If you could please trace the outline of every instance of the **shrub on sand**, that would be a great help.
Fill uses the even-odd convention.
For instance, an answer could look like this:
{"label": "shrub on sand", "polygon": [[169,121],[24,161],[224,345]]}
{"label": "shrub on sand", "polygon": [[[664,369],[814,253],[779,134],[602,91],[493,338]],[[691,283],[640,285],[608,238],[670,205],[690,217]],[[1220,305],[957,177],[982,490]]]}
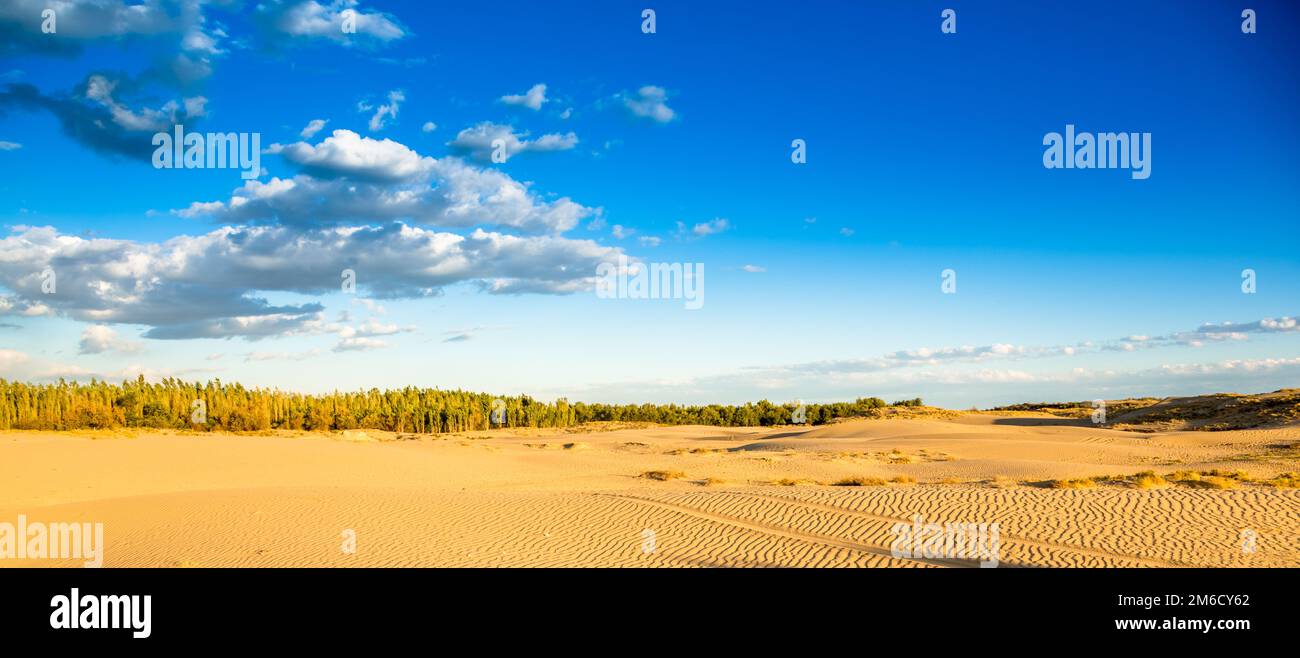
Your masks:
{"label": "shrub on sand", "polygon": [[780,486],[796,486],[807,482],[806,480],[789,478],[781,478],[771,483]]}
{"label": "shrub on sand", "polygon": [[1170,486],[1170,482],[1164,478],[1150,471],[1145,471],[1132,476],[1132,481],[1135,487],[1141,489],[1149,489],[1164,488]]}
{"label": "shrub on sand", "polygon": [[1096,482],[1093,479],[1084,478],[1080,479],[1064,479],[1051,481],[1050,488],[1055,489],[1073,489],[1092,488],[1096,486]]}
{"label": "shrub on sand", "polygon": [[1287,472],[1278,475],[1268,482],[1269,485],[1279,488],[1300,488],[1300,473],[1291,472]]}
{"label": "shrub on sand", "polygon": [[884,486],[887,482],[880,478],[856,476],[841,479],[834,482],[832,486],[853,486],[857,487],[866,486]]}
{"label": "shrub on sand", "polygon": [[680,471],[655,470],[643,472],[640,477],[653,480],[662,481],[684,478],[685,474]]}

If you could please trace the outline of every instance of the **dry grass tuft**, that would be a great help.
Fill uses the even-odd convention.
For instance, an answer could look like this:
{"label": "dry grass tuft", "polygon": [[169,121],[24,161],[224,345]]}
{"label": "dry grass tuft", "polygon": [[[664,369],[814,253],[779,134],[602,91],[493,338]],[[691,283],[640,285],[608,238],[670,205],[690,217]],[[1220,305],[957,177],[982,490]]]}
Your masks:
{"label": "dry grass tuft", "polygon": [[1151,471],[1147,471],[1136,474],[1132,476],[1132,482],[1135,487],[1141,489],[1154,489],[1170,487],[1171,483],[1167,480]]}
{"label": "dry grass tuft", "polygon": [[1050,482],[1049,487],[1053,489],[1076,489],[1093,488],[1097,486],[1095,480],[1088,478],[1080,479],[1066,479],[1054,480]]}
{"label": "dry grass tuft", "polygon": [[1277,488],[1300,488],[1300,473],[1292,472],[1286,472],[1276,476],[1271,480],[1266,483]]}
{"label": "dry grass tuft", "polygon": [[686,478],[685,472],[677,471],[655,470],[643,472],[639,477],[659,481],[667,481],[675,479]]}
{"label": "dry grass tuft", "polygon": [[1197,488],[1220,489],[1235,489],[1238,484],[1251,482],[1252,478],[1246,473],[1240,470],[1232,471],[1217,469],[1206,471],[1194,471],[1184,470],[1176,471],[1167,475],[1167,479],[1183,485]]}
{"label": "dry grass tuft", "polygon": [[810,483],[815,484],[812,480],[804,479],[782,478],[777,480],[772,481],[771,484],[782,486],[797,486]]}
{"label": "dry grass tuft", "polygon": [[887,484],[886,481],[880,478],[870,477],[855,476],[838,480],[832,483],[832,486],[883,486]]}

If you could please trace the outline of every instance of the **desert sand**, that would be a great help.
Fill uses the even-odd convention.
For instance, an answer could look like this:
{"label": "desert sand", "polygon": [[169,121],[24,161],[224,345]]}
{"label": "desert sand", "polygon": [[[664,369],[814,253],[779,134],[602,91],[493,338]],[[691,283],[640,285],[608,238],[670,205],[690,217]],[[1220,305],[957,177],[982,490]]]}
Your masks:
{"label": "desert sand", "polygon": [[[149,431],[0,433],[0,521],[103,522],[105,567],[512,566],[616,566],[949,567],[973,562],[891,556],[891,527],[921,514],[927,522],[999,523],[1001,535],[1000,566],[1163,567],[1194,566],[1300,567],[1300,490],[1275,484],[1278,474],[1300,470],[1300,428],[1142,433],[1109,429],[1044,414],[955,413],[937,417],[857,420],[816,427],[728,428],[693,426],[491,431],[419,436],[368,431],[242,435]],[[1141,472],[1204,472],[1217,469],[1234,475],[1181,482],[1159,479],[1148,489],[1125,477]],[[0,566],[75,566],[81,561],[0,559]],[[1078,488],[1053,488],[1053,481],[1086,479]],[[355,552],[343,551],[347,531],[355,532]],[[1258,538],[1252,550],[1243,550],[1244,530]],[[848,478],[861,478],[865,486],[832,486]]]}

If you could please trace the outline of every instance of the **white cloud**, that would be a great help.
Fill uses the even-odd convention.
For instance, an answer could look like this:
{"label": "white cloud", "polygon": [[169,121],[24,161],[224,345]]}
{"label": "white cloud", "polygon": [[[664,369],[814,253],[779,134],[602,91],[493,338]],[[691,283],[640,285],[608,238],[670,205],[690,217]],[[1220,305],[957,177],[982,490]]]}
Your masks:
{"label": "white cloud", "polygon": [[[379,105],[372,116],[368,123],[369,130],[373,132],[381,130],[385,127],[389,119],[396,119],[399,111],[400,104],[405,101],[405,96],[403,91],[399,90],[393,90],[388,93],[388,103]],[[364,111],[368,111],[371,107],[368,104],[360,106]]]}
{"label": "white cloud", "polygon": [[22,148],[21,144],[13,142],[0,140],[0,151],[5,151],[16,150]]}
{"label": "white cloud", "polygon": [[660,245],[662,241],[661,238],[653,236],[643,236],[637,239],[642,246],[651,247],[656,247]]}
{"label": "white cloud", "polygon": [[546,93],[547,85],[539,83],[532,86],[528,91],[521,95],[505,95],[500,98],[501,102],[510,105],[521,106],[535,111],[540,110],[541,106],[547,102]]}
{"label": "white cloud", "polygon": [[1200,327],[1196,332],[1210,336],[1231,336],[1249,333],[1283,333],[1300,332],[1300,322],[1295,318],[1285,316],[1278,319],[1266,318],[1256,322],[1240,323],[1226,323],[1218,324],[1208,323]]}
{"label": "white cloud", "polygon": [[649,85],[641,87],[634,95],[625,94],[619,95],[626,107],[634,116],[648,118],[660,123],[666,123],[672,121],[676,115],[674,111],[666,105],[667,93],[662,87]]}
{"label": "white cloud", "polygon": [[357,351],[367,351],[386,347],[386,342],[377,339],[365,337],[355,337],[340,340],[332,350],[336,352]]}
{"label": "white cloud", "polygon": [[428,121],[423,124],[422,128],[421,128],[423,132],[427,133],[435,131],[437,129],[437,125],[433,121]]}
{"label": "white cloud", "polygon": [[299,352],[273,352],[257,351],[246,354],[244,358],[245,362],[282,361],[299,361],[314,358],[321,355],[322,351],[318,349],[313,349]]}
{"label": "white cloud", "polygon": [[[21,227],[0,242],[0,285],[13,293],[2,298],[9,314],[47,304],[51,313],[98,324],[135,324],[149,327],[142,336],[157,339],[244,337],[251,340],[273,336],[339,332],[323,321],[323,306],[311,301],[275,304],[262,297],[261,292],[279,292],[310,296],[338,291],[341,271],[352,268],[358,275],[358,288],[377,298],[416,298],[437,295],[447,286],[466,283],[495,294],[532,293],[563,294],[592,288],[597,265],[616,257],[619,251],[588,240],[572,240],[553,236],[519,237],[478,229],[465,236],[398,224],[304,229],[284,226],[224,227],[199,236],[178,236],[159,243],[79,237],[60,233],[50,227]],[[47,267],[57,268],[59,295],[43,295],[40,274]],[[377,331],[382,325],[362,325],[362,330]]]}
{"label": "white cloud", "polygon": [[720,233],[725,230],[731,228],[731,223],[721,217],[711,221],[701,222],[701,224],[694,225],[690,231],[694,237],[701,238]]}
{"label": "white cloud", "polygon": [[511,126],[486,122],[482,122],[474,126],[460,131],[454,140],[446,144],[453,149],[481,161],[490,162],[496,147],[492,144],[499,139],[503,146],[502,154],[506,160],[521,153],[528,152],[545,152],[569,150],[575,147],[579,141],[577,135],[571,131],[563,135],[558,133],[546,134],[532,140],[527,140],[528,132],[516,133]]}
{"label": "white cloud", "polygon": [[[311,0],[296,2],[270,0],[256,4],[258,21],[271,30],[297,37],[325,39],[350,46],[362,37],[383,43],[403,38],[407,33],[391,15],[359,9],[357,0],[337,0],[324,4]],[[343,31],[345,12],[352,12],[355,31],[350,33]]]}
{"label": "white cloud", "polygon": [[435,162],[433,158],[421,158],[416,152],[402,144],[386,138],[381,140],[363,137],[352,131],[339,129],[316,146],[301,142],[285,146],[280,149],[281,155],[304,168],[309,173],[323,177],[347,177],[360,180],[389,181],[402,181],[428,174]]}
{"label": "white cloud", "polygon": [[91,325],[82,331],[79,347],[80,354],[96,354],[108,352],[133,352],[138,351],[140,345],[121,339],[113,329],[104,325]]}
{"label": "white cloud", "polygon": [[763,267],[750,264],[746,264],[741,267],[741,270],[750,273],[761,273],[766,272],[766,269]]}
{"label": "white cloud", "polygon": [[114,122],[122,128],[129,131],[153,132],[168,130],[177,123],[179,117],[192,118],[203,115],[206,99],[199,97],[183,99],[183,107],[185,111],[181,113],[182,105],[170,100],[158,109],[144,107],[134,110],[114,99],[113,93],[119,82],[100,75],[92,75],[87,79],[84,94],[86,98],[99,104],[108,110]]}
{"label": "white cloud", "polygon": [[172,212],[187,218],[207,216],[218,222],[266,222],[312,226],[352,222],[410,221],[447,227],[498,226],[534,232],[564,232],[585,218],[598,215],[599,210],[580,205],[566,197],[545,201],[524,185],[497,169],[478,169],[454,157],[422,157],[401,143],[362,137],[350,131],[338,130],[317,146],[299,142],[279,149],[288,161],[302,165],[308,172],[289,179],[252,180],[235,190],[229,201],[194,202],[189,208]]}
{"label": "white cloud", "polygon": [[0,372],[6,373],[10,373],[19,366],[27,363],[31,359],[26,353],[16,350],[4,348],[0,348]]}
{"label": "white cloud", "polygon": [[370,313],[377,315],[383,315],[387,313],[386,308],[374,300],[370,299],[354,297],[351,301],[352,306],[358,305],[365,306]]}
{"label": "white cloud", "polygon": [[194,122],[205,113],[206,98],[198,97],[169,100],[159,107],[134,106],[121,98],[125,89],[135,89],[138,85],[130,80],[114,79],[102,74],[93,74],[69,93],[47,95],[32,85],[23,83],[10,84],[0,94],[0,114],[12,109],[49,112],[57,118],[64,133],[76,141],[96,151],[147,161],[155,150],[150,139],[155,132],[170,131],[183,119],[188,128],[193,128]]}
{"label": "white cloud", "polygon": [[322,119],[313,119],[304,127],[300,133],[300,136],[305,139],[309,139],[321,130],[328,122],[328,120]]}
{"label": "white cloud", "polygon": [[[175,39],[177,53],[163,58],[149,74],[153,77],[191,82],[211,73],[210,57],[224,53],[216,39],[225,34],[218,29],[208,29],[203,11],[207,3],[197,0],[147,0],[143,2],[116,0],[59,1],[37,0],[7,0],[0,4],[0,53],[7,52],[74,55],[84,44],[96,41],[120,41],[142,39]],[[56,10],[57,38],[43,32],[42,12],[46,9]]]}

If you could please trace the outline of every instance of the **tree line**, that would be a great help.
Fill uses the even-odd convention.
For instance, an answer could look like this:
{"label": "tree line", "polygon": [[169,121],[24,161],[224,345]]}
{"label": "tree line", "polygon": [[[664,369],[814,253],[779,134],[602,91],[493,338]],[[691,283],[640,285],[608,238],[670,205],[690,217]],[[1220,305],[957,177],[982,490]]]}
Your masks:
{"label": "tree line", "polygon": [[[504,427],[561,428],[596,421],[648,422],[668,425],[765,426],[806,423],[816,425],[840,418],[865,416],[890,405],[876,396],[853,401],[819,404],[773,403],[766,400],[741,405],[611,404],[571,403],[564,399],[546,403],[525,395],[511,397],[461,391],[411,387],[311,395],[211,381],[202,383],[169,378],[150,384],[142,377],[118,385],[92,379],[89,383],[67,382],[36,384],[0,380],[0,429],[70,430],[133,427],[223,431],[371,429],[415,433],[459,432]],[[921,406],[920,398],[895,402],[893,406]]]}

